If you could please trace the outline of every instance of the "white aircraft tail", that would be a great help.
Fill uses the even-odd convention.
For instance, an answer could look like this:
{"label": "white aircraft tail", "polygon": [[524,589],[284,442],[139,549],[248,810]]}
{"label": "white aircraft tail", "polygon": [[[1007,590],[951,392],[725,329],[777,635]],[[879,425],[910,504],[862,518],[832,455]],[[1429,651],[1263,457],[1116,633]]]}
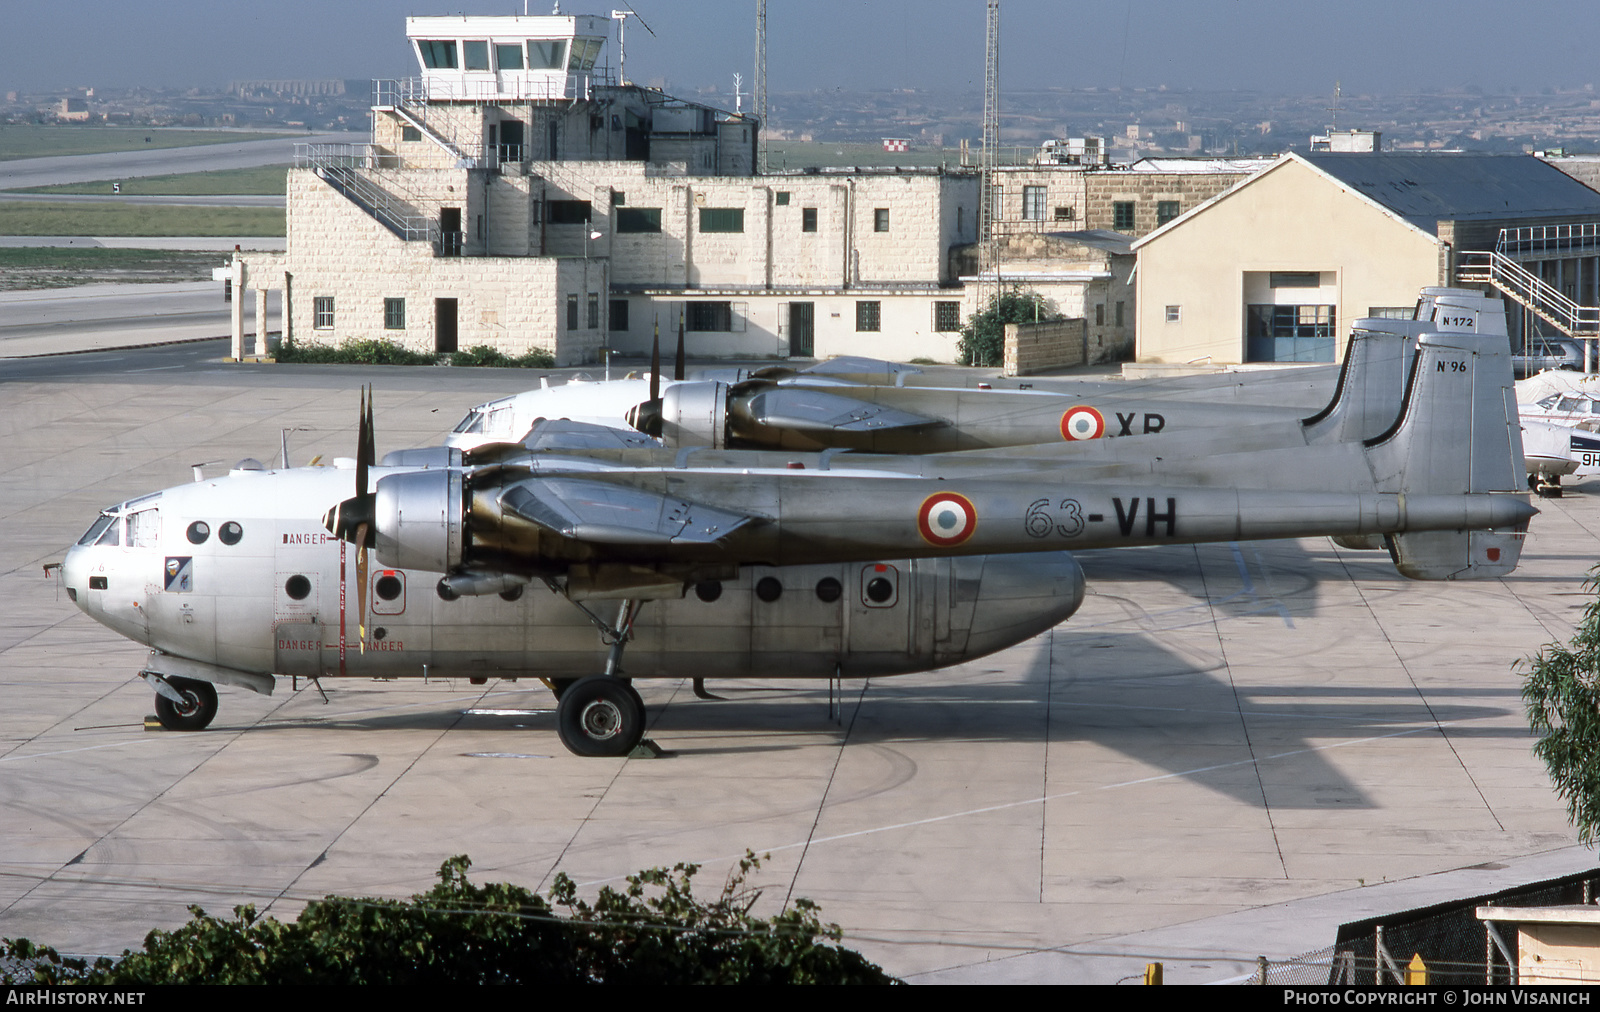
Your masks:
{"label": "white aircraft tail", "polygon": [[[1377,491],[1407,495],[1466,493],[1525,494],[1523,452],[1507,341],[1502,333],[1428,333],[1419,337],[1403,411],[1391,430],[1366,441],[1367,456]],[[1522,530],[1468,530],[1394,534],[1387,543],[1401,573],[1416,579],[1494,578],[1512,572],[1521,553]]]}

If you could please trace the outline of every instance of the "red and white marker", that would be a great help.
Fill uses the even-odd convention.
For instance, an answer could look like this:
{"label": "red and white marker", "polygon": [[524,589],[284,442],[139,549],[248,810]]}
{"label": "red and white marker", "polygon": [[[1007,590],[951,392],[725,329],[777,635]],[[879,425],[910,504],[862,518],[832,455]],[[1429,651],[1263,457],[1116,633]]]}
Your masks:
{"label": "red and white marker", "polygon": [[937,493],[924,500],[918,512],[918,530],[926,542],[939,547],[952,547],[967,541],[975,531],[977,523],[977,514],[972,502],[964,496],[956,493]]}
{"label": "red and white marker", "polygon": [[1089,440],[1099,438],[1105,434],[1105,421],[1103,415],[1093,407],[1085,405],[1071,408],[1063,414],[1060,427],[1063,438],[1069,441]]}

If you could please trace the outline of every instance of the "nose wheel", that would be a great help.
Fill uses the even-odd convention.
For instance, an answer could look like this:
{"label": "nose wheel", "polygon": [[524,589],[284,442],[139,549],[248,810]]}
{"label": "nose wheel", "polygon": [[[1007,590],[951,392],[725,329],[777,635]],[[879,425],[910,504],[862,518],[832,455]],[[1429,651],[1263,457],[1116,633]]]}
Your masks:
{"label": "nose wheel", "polygon": [[157,718],[164,729],[176,731],[199,731],[207,727],[215,717],[218,707],[218,698],[214,685],[206,681],[168,676],[156,688],[155,709]]}
{"label": "nose wheel", "polygon": [[644,706],[638,694],[627,681],[607,675],[594,675],[579,680],[561,693],[557,708],[557,728],[562,742],[574,754],[587,757],[619,757],[628,755],[639,743],[643,735],[645,715]]}

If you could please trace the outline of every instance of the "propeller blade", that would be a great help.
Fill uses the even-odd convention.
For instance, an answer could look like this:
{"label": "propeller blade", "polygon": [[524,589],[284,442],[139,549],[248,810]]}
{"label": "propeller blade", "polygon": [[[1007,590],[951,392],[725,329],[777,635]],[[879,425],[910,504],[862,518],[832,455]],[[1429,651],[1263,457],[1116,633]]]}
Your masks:
{"label": "propeller blade", "polygon": [[683,312],[680,311],[679,325],[678,329],[676,355],[673,380],[682,382],[685,378],[685,333]]}
{"label": "propeller blade", "polygon": [[658,400],[660,396],[660,359],[659,336],[659,326],[658,322],[653,333],[651,364],[651,374],[649,392],[649,399],[653,402]]}
{"label": "propeller blade", "polygon": [[357,551],[356,568],[358,607],[358,639],[360,652],[364,654],[367,637],[366,624],[369,554],[366,546],[369,524],[364,522],[357,526]]}
{"label": "propeller blade", "polygon": [[324,526],[334,535],[363,549],[367,548],[375,506],[375,495],[369,491],[369,470],[375,460],[375,442],[371,392],[370,386],[362,390],[359,420],[355,476],[355,494],[328,511],[324,518]]}

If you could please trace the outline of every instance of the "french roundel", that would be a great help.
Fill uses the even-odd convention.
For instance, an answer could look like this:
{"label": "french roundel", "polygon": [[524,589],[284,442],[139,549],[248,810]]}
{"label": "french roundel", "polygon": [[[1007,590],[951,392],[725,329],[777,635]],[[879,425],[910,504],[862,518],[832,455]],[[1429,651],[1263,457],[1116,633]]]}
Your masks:
{"label": "french roundel", "polygon": [[1087,440],[1099,438],[1105,434],[1105,422],[1101,413],[1096,408],[1084,405],[1074,407],[1065,412],[1061,420],[1061,432],[1064,439],[1070,441]]}
{"label": "french roundel", "polygon": [[954,493],[938,493],[927,498],[920,507],[918,515],[918,526],[921,536],[932,545],[943,547],[956,546],[968,540],[975,531],[977,523],[976,511],[971,501],[964,496]]}

